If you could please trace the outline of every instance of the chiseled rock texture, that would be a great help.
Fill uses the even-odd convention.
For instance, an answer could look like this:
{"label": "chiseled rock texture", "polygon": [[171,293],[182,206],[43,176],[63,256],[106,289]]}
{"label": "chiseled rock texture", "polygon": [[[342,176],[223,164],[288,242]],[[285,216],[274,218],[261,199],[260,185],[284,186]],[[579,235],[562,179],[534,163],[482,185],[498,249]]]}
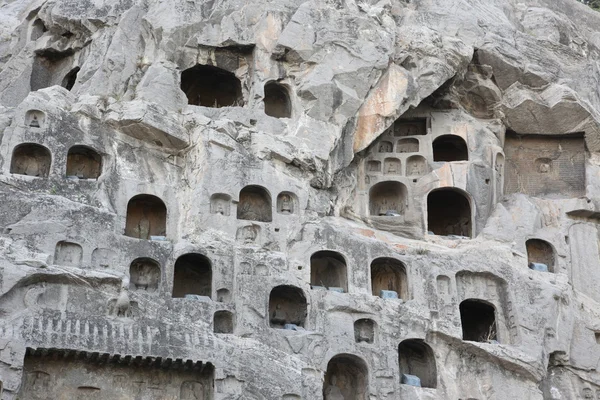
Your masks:
{"label": "chiseled rock texture", "polygon": [[573,0],[7,0],[0,2],[0,370],[2,399],[326,399],[330,400],[415,399],[600,399],[600,14]]}

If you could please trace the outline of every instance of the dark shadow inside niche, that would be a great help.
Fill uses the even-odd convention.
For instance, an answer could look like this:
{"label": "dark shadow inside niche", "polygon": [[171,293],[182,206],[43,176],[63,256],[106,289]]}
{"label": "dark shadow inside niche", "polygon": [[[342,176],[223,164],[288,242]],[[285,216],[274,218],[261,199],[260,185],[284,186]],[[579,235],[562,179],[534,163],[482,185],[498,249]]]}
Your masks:
{"label": "dark shadow inside niche", "polygon": [[334,357],[329,361],[325,375],[323,387],[323,396],[324,400],[337,400],[341,399],[348,400],[367,400],[368,390],[368,369],[366,363],[361,359],[355,356],[348,354],[341,354]]}
{"label": "dark shadow inside niche", "polygon": [[234,330],[234,317],[233,313],[225,310],[221,310],[214,313],[213,324],[214,329],[214,333],[232,334]]}
{"label": "dark shadow inside niche", "polygon": [[455,235],[467,237],[472,237],[472,231],[471,210],[469,201],[467,197],[455,189],[438,189],[429,193],[427,200],[428,226],[428,230],[432,232],[436,235]]}
{"label": "dark shadow inside niche", "polygon": [[379,182],[370,189],[369,194],[369,211],[371,216],[398,216],[404,214],[405,205],[407,194],[407,190],[406,186],[399,182],[391,181],[387,181],[383,182]]}
{"label": "dark shadow inside niche", "polygon": [[290,118],[292,110],[288,89],[284,86],[275,82],[268,82],[264,88],[264,100],[265,114],[277,118]]}
{"label": "dark shadow inside niche", "polygon": [[78,267],[81,265],[83,253],[83,249],[79,244],[71,242],[65,241],[60,241],[56,244],[55,251],[54,262],[56,265],[60,265]]}
{"label": "dark shadow inside niche", "polygon": [[270,193],[263,187],[255,185],[245,186],[240,192],[237,210],[237,219],[264,222],[272,222],[272,210]]}
{"label": "dark shadow inside niche", "polygon": [[101,174],[102,162],[102,158],[100,154],[91,148],[84,146],[73,146],[68,150],[66,172],[67,177],[76,177],[80,179],[97,179]]}
{"label": "dark shadow inside niche", "polygon": [[288,192],[281,192],[277,198],[277,212],[281,214],[293,214],[296,212],[297,204],[297,197],[294,193]]}
{"label": "dark shadow inside niche", "polygon": [[325,251],[319,251],[313,254],[310,259],[311,267],[311,286],[316,286],[330,288],[341,288],[343,292],[347,292],[347,268],[345,260],[343,256],[337,252],[324,250]]}
{"label": "dark shadow inside niche", "polygon": [[183,298],[187,295],[192,295],[212,297],[212,266],[210,261],[206,256],[195,253],[190,253],[180,256],[176,261],[174,269],[174,276],[172,298]]}
{"label": "dark shadow inside niche", "polygon": [[418,155],[414,155],[409,157],[406,161],[406,175],[409,176],[415,176],[413,177],[423,176],[429,173],[429,169],[428,164],[426,160],[423,156]]}
{"label": "dark shadow inside niche", "polygon": [[275,328],[282,329],[289,325],[294,325],[298,327],[304,327],[307,314],[307,300],[302,290],[296,287],[288,285],[282,285],[272,289],[269,298],[269,321],[270,327]]}
{"label": "dark shadow inside niche", "polygon": [[39,177],[48,177],[51,163],[51,154],[49,150],[43,146],[37,144],[27,143],[16,146],[13,152],[10,171],[11,173],[15,174]]}
{"label": "dark shadow inside niche", "polygon": [[435,358],[433,351],[430,346],[426,344],[423,340],[417,339],[408,339],[403,341],[399,344],[398,351],[399,363],[401,379],[401,383],[407,383],[402,381],[405,375],[411,375],[419,378],[421,387],[430,388],[437,388],[437,370]]}
{"label": "dark shadow inside niche", "polygon": [[45,124],[45,114],[43,111],[37,110],[28,110],[25,116],[25,125],[29,127],[38,128],[43,128]]}
{"label": "dark shadow inside niche", "polygon": [[538,266],[535,264],[542,264],[546,266],[548,272],[555,273],[555,257],[554,250],[551,244],[543,240],[539,239],[530,239],[526,241],[526,245],[528,260],[528,264],[532,269]]}
{"label": "dark shadow inside niche", "polygon": [[468,150],[466,142],[462,137],[455,135],[445,135],[437,137],[433,142],[433,155],[434,161],[438,162],[468,161]]}
{"label": "dark shadow inside niche", "polygon": [[241,83],[235,74],[224,69],[209,65],[197,65],[182,72],[181,81],[181,89],[186,95],[188,99],[188,104],[192,105],[216,108],[235,106],[243,106],[243,101]]}
{"label": "dark shadow inside niche", "polygon": [[220,214],[225,216],[229,216],[230,214],[231,196],[226,194],[220,193],[216,193],[211,196],[210,201],[210,212],[213,214]]}
{"label": "dark shadow inside niche", "polygon": [[354,322],[354,329],[355,341],[358,343],[364,342],[370,344],[374,342],[375,332],[375,322],[371,319],[363,318],[365,319],[359,319]]}
{"label": "dark shadow inside niche", "polygon": [[426,118],[421,118],[417,119],[399,119],[395,121],[392,128],[394,137],[398,137],[423,135],[427,135],[427,124],[428,122]]}
{"label": "dark shadow inside niche", "polygon": [[400,139],[397,141],[396,152],[401,153],[408,153],[419,152],[419,140],[414,138],[403,138],[405,139]]}
{"label": "dark shadow inside niche", "polygon": [[495,313],[495,307],[486,301],[475,299],[468,299],[460,303],[460,311],[463,336],[463,340],[479,342],[497,341],[497,333]]}
{"label": "dark shadow inside niche", "polygon": [[149,239],[153,236],[166,236],[166,224],[167,210],[165,204],[158,197],[151,195],[137,195],[130,200],[127,207],[127,211],[125,235],[130,237],[142,239]]}
{"label": "dark shadow inside niche", "polygon": [[73,59],[74,51],[70,49],[61,52],[51,49],[37,51],[34,59],[30,81],[30,89],[34,91],[55,85],[60,85],[70,90],[73,86],[76,80],[77,74],[79,67],[73,65]]}
{"label": "dark shadow inside niche", "polygon": [[129,275],[130,277],[130,289],[150,292],[154,292],[158,291],[161,273],[161,269],[158,262],[150,258],[136,258],[130,265]]}
{"label": "dark shadow inside niche", "polygon": [[229,290],[225,288],[222,288],[217,290],[216,295],[217,293],[217,301],[219,302],[228,303],[232,301],[232,296],[230,290]]}
{"label": "dark shadow inside niche", "polygon": [[77,75],[80,70],[80,67],[75,67],[68,72],[63,79],[61,85],[70,91],[73,87],[75,84],[77,79]]}
{"label": "dark shadow inside niche", "polygon": [[371,268],[372,294],[375,296],[380,296],[382,291],[395,291],[399,298],[406,300],[408,299],[408,285],[405,265],[400,261],[392,258],[378,258],[372,261]]}

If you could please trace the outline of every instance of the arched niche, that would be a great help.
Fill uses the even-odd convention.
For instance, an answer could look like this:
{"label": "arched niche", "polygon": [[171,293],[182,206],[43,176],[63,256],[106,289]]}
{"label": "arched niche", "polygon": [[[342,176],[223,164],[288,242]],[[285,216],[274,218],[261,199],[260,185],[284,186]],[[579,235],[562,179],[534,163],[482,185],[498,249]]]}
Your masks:
{"label": "arched niche", "polygon": [[277,198],[277,212],[281,214],[292,214],[297,213],[297,204],[298,202],[297,197],[294,193],[285,191],[280,193]]}
{"label": "arched niche", "polygon": [[48,177],[51,163],[51,153],[47,148],[38,144],[28,143],[17,145],[13,151],[11,162],[10,172],[14,174],[24,175],[38,177]]}
{"label": "arched niche", "polygon": [[376,323],[372,319],[364,318],[363,319],[359,319],[354,322],[354,328],[355,342],[360,343],[362,342],[371,344],[374,343],[375,337],[375,331]]}
{"label": "arched niche", "polygon": [[381,162],[377,160],[369,160],[367,163],[367,171],[372,172],[381,172]]}
{"label": "arched niche", "polygon": [[243,106],[243,101],[241,83],[239,79],[233,73],[220,68],[208,65],[197,65],[183,71],[181,77],[181,89],[186,95],[188,99],[188,104],[192,105],[216,108],[235,106]]}
{"label": "arched niche", "polygon": [[292,108],[290,99],[288,89],[284,86],[275,82],[268,82],[264,88],[264,100],[263,98],[265,114],[277,118],[291,118]]}
{"label": "arched niche", "polygon": [[528,259],[528,265],[533,268],[533,264],[542,264],[546,265],[548,272],[555,273],[555,253],[554,249],[552,245],[546,241],[539,239],[530,239],[526,241],[526,247]]}
{"label": "arched niche", "polygon": [[385,182],[380,182],[371,187],[369,194],[369,211],[371,216],[396,216],[404,213],[405,205],[408,192],[406,186],[399,182],[393,181],[383,181]]}
{"label": "arched niche", "polygon": [[408,285],[405,265],[400,261],[393,258],[381,257],[372,261],[371,266],[371,272],[372,294],[375,296],[380,296],[382,291],[393,291],[397,293],[398,297],[404,300],[408,300]]}
{"label": "arched niche", "polygon": [[418,377],[420,380],[421,387],[430,388],[437,388],[437,370],[435,358],[433,351],[430,346],[420,339],[408,339],[401,342],[398,347],[398,355],[401,380],[401,384],[404,375],[412,375]]}
{"label": "arched niche", "polygon": [[393,152],[393,146],[392,142],[388,141],[380,141],[377,147],[379,153],[389,153]]}
{"label": "arched niche", "polygon": [[210,212],[213,214],[218,214],[226,216],[230,216],[231,196],[223,193],[217,193],[212,195],[211,194],[210,203]]}
{"label": "arched niche", "polygon": [[101,175],[102,165],[102,158],[100,154],[93,149],[85,146],[74,146],[69,149],[67,157],[66,174],[69,177],[73,176],[82,179],[96,179]]}
{"label": "arched niche", "polygon": [[417,119],[404,120],[400,119],[396,120],[393,125],[393,133],[395,137],[413,136],[420,135],[426,135],[428,131],[428,120],[425,118],[419,118]]}
{"label": "arched niche", "polygon": [[29,127],[36,128],[42,128],[45,126],[45,122],[46,116],[44,112],[39,110],[28,110],[25,115],[25,125]]}
{"label": "arched niche", "polygon": [[208,257],[197,253],[189,253],[181,256],[176,260],[174,268],[173,289],[172,298],[183,298],[187,295],[194,295],[212,297],[212,265]]}
{"label": "arched niche", "polygon": [[213,323],[214,333],[232,334],[234,330],[234,314],[231,312],[225,310],[215,311],[213,318]]}
{"label": "arched niche", "polygon": [[347,292],[347,268],[345,259],[341,254],[333,251],[324,250],[316,252],[312,255],[310,260],[311,268],[311,285],[329,288],[340,288],[345,292]]}
{"label": "arched niche", "polygon": [[423,176],[429,173],[429,169],[428,164],[425,157],[418,155],[414,155],[407,158],[406,163],[406,175],[410,177],[416,177]]}
{"label": "arched niche", "polygon": [[129,273],[130,281],[130,289],[150,292],[154,292],[158,291],[160,281],[161,271],[160,264],[156,261],[150,258],[136,258],[130,265]]}
{"label": "arched niche", "polygon": [[496,313],[495,307],[490,303],[484,300],[476,299],[467,299],[459,304],[463,336],[463,340],[479,342],[486,342],[498,340],[497,336]]}
{"label": "arched niche", "polygon": [[396,152],[401,153],[410,153],[419,152],[419,140],[415,138],[404,138],[397,141]]}
{"label": "arched niche", "polygon": [[239,198],[239,202],[237,208],[237,219],[264,222],[272,222],[272,215],[271,194],[264,188],[257,185],[250,185],[245,187],[240,191]]}
{"label": "arched niche", "polygon": [[152,195],[143,194],[132,197],[128,203],[126,220],[125,235],[131,237],[142,239],[149,239],[153,236],[166,236],[166,224],[167,210],[165,205],[161,199]]}
{"label": "arched niche", "polygon": [[396,158],[390,157],[384,159],[384,162],[383,173],[387,175],[401,175],[402,173],[402,164],[400,160]]}
{"label": "arched niche", "polygon": [[428,230],[437,235],[455,235],[468,237],[472,237],[472,216],[470,202],[467,196],[457,189],[451,188],[444,188],[431,191],[427,198]]}
{"label": "arched niche", "polygon": [[341,399],[348,400],[367,400],[368,396],[368,368],[365,362],[358,357],[348,354],[341,354],[335,356],[329,361],[325,375],[323,390],[323,400],[337,400]]}
{"label": "arched niche", "polygon": [[56,245],[55,250],[54,263],[57,265],[71,266],[76,267],[80,267],[82,262],[83,250],[79,244],[71,242],[65,241],[59,241]]}
{"label": "arched niche", "polygon": [[443,135],[436,138],[433,142],[433,155],[434,161],[448,162],[459,161],[468,161],[468,150],[466,142],[462,137],[455,135]]}
{"label": "arched niche", "polygon": [[271,290],[269,298],[269,321],[270,327],[282,329],[287,325],[294,325],[304,328],[307,314],[307,300],[302,290],[296,287],[288,285],[282,285],[276,287]]}

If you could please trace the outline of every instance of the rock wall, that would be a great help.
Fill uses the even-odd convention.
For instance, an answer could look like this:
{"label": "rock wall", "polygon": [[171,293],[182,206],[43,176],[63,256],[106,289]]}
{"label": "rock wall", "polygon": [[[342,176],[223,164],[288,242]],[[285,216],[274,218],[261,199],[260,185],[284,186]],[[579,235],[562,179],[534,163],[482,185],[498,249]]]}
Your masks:
{"label": "rock wall", "polygon": [[141,1],[11,0],[0,3],[0,387],[3,399],[215,399],[356,399],[600,399],[600,251],[600,14],[574,0],[279,0]]}

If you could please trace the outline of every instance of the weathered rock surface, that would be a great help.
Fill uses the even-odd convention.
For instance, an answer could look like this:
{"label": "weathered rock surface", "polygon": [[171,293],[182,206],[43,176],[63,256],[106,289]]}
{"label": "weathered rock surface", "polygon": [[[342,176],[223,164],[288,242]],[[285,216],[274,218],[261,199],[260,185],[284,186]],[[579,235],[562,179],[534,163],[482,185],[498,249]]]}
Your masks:
{"label": "weathered rock surface", "polygon": [[95,398],[160,399],[585,399],[600,398],[600,231],[600,14],[573,0],[267,0],[155,1],[8,0],[0,3],[0,386],[2,399]]}

